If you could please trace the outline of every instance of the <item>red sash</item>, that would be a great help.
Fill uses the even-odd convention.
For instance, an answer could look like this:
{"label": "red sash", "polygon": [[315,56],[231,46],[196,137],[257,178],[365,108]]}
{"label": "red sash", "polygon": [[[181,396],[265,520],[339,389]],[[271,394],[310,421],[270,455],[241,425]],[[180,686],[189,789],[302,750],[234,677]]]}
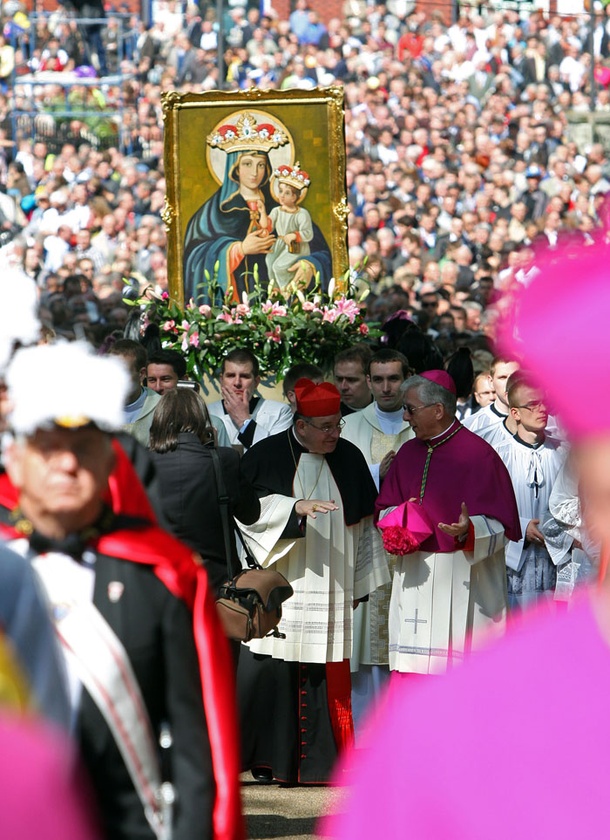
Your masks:
{"label": "red sash", "polygon": [[[193,612],[194,632],[200,667],[203,699],[210,741],[216,790],[213,820],[215,840],[240,840],[244,835],[239,784],[239,770],[240,764],[237,731],[236,695],[229,646],[218,620],[215,603],[205,570],[192,551],[156,525],[151,505],[130,461],[118,443],[113,441],[117,462],[109,483],[108,501],[116,514],[144,517],[150,523],[132,530],[119,530],[100,537],[91,544],[96,551],[104,555],[154,566],[155,574],[175,596],[181,598]],[[6,475],[0,475],[0,505],[12,511],[18,504],[18,493]],[[22,536],[9,526],[2,526],[2,537],[9,539]]]}

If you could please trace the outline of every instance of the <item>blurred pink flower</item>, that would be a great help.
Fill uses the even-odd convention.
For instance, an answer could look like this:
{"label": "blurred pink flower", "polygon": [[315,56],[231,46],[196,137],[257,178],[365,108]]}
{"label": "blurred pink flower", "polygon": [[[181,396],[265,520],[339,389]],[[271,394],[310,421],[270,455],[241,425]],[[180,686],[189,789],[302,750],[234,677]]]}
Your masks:
{"label": "blurred pink flower", "polygon": [[280,343],[282,339],[280,326],[278,324],[273,331],[269,331],[265,333],[265,336],[276,343]]}
{"label": "blurred pink flower", "polygon": [[273,316],[287,316],[287,307],[277,303],[272,303],[271,301],[267,301],[266,303],[261,306],[262,311],[266,314]]}
{"label": "blurred pink flower", "polygon": [[205,304],[200,306],[199,307],[199,313],[205,317],[206,318],[210,318],[212,315],[212,311],[211,306]]}
{"label": "blurred pink flower", "polygon": [[343,295],[335,304],[335,306],[338,315],[344,315],[348,317],[350,323],[354,323],[356,317],[360,314],[360,310],[358,304],[352,300],[348,299]]}
{"label": "blurred pink flower", "polygon": [[174,331],[176,325],[174,320],[169,320],[165,322],[164,322],[162,326],[162,329],[167,332]]}

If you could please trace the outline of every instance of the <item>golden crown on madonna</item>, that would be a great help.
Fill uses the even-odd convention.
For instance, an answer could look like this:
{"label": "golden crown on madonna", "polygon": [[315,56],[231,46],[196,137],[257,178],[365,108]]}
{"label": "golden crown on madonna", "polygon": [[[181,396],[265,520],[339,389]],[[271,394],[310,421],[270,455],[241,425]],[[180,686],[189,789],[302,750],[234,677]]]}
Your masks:
{"label": "golden crown on madonna", "polygon": [[287,184],[297,190],[302,190],[310,185],[310,179],[308,173],[300,169],[300,165],[298,161],[293,166],[283,165],[276,168],[273,173],[274,176],[277,180]]}
{"label": "golden crown on madonna", "polygon": [[244,112],[240,117],[236,124],[223,124],[207,137],[207,142],[211,147],[218,148],[227,152],[238,151],[253,151],[258,150],[265,152],[289,143],[289,139],[285,132],[270,123],[258,123],[251,113]]}

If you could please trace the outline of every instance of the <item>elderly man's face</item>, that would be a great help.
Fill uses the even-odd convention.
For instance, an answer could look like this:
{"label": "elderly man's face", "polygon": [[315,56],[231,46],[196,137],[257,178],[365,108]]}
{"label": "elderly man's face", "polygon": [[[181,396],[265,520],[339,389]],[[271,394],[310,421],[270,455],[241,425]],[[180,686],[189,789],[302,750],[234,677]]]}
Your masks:
{"label": "elderly man's face", "polygon": [[302,419],[297,419],[295,427],[298,435],[304,445],[310,453],[319,454],[328,454],[334,451],[338,442],[343,424],[341,413],[332,415]]}
{"label": "elderly man's face", "polygon": [[404,420],[409,422],[416,437],[422,440],[430,439],[440,433],[443,429],[444,408],[440,403],[424,403],[419,394],[419,388],[411,388],[403,394],[404,414]]}
{"label": "elderly man's face", "polygon": [[491,377],[487,376],[480,376],[475,379],[473,391],[476,401],[481,407],[485,407],[494,401],[496,395],[491,382]]}
{"label": "elderly man's face", "polygon": [[12,445],[7,454],[7,470],[11,480],[20,493],[20,504],[24,513],[42,533],[52,536],[77,531],[93,523],[101,512],[103,498],[114,462],[114,457],[109,437],[92,425],[77,429],[63,429],[39,430],[30,438]]}

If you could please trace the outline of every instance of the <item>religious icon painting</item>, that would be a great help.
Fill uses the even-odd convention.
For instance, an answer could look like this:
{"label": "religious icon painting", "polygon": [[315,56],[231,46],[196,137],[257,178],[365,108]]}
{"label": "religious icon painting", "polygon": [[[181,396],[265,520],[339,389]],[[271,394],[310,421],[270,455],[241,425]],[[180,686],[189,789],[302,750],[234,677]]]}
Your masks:
{"label": "religious icon painting", "polygon": [[347,272],[347,203],[345,185],[344,101],[341,87],[308,91],[212,91],[200,94],[164,93],[163,98],[167,198],[164,217],[168,230],[168,258],[171,298],[183,304],[192,298],[199,303],[219,302],[218,297],[228,295],[240,302],[244,292],[251,293],[257,281],[265,288],[271,279],[284,289],[309,288],[317,279],[325,290],[333,277],[339,279]]}

